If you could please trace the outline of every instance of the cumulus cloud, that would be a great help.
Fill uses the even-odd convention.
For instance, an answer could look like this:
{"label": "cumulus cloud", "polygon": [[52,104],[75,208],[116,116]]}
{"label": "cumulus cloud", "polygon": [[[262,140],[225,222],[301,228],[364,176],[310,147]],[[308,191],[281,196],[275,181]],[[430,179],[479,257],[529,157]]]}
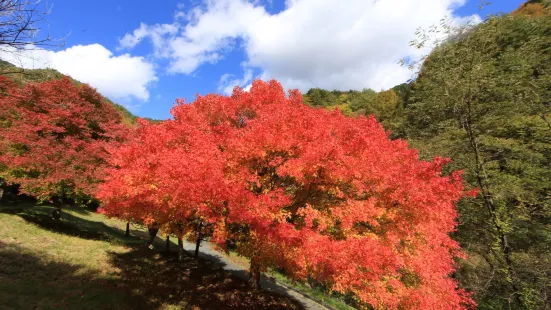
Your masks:
{"label": "cumulus cloud", "polygon": [[[132,48],[145,37],[151,39],[156,56],[169,59],[168,72],[190,74],[206,63],[216,63],[237,46],[243,46],[246,56],[246,67],[260,70],[262,79],[277,78],[288,88],[298,88],[304,91],[311,87],[319,87],[331,89],[361,89],[367,87],[377,90],[390,87],[408,80],[412,74],[408,69],[398,65],[398,60],[405,58],[415,58],[426,52],[409,46],[416,30],[438,24],[443,17],[457,24],[465,22],[465,17],[454,16],[454,10],[464,4],[465,0],[347,0],[286,0],[284,10],[276,14],[268,13],[266,1],[250,0],[207,0],[185,11],[178,11],[173,24],[143,26],[121,39],[121,47]],[[220,79],[219,90],[226,92],[229,86],[246,84],[248,69],[242,79],[226,75]]]}
{"label": "cumulus cloud", "polygon": [[252,83],[253,76],[253,71],[249,69],[245,71],[243,78],[237,78],[235,75],[227,73],[222,76],[219,81],[218,85],[218,90],[224,94],[231,95],[235,86],[237,86],[246,89],[251,87],[247,85]]}
{"label": "cumulus cloud", "polygon": [[50,51],[38,48],[16,52],[12,50],[4,49],[0,51],[0,59],[10,62],[20,67],[28,69],[53,68],[82,82],[88,83],[99,90],[102,94],[112,99],[130,100],[132,97],[146,102],[150,95],[148,89],[151,83],[157,80],[154,65],[142,57],[133,56],[126,54],[116,56],[100,44],[93,44],[89,45],[78,45],[59,51]]}
{"label": "cumulus cloud", "polygon": [[168,35],[173,35],[177,33],[179,27],[175,24],[165,24],[147,25],[142,23],[139,28],[135,29],[132,33],[127,33],[124,37],[119,40],[119,49],[131,49],[141,42],[140,41],[146,38],[150,39],[155,47],[155,51],[157,56],[167,55],[162,52],[167,50],[167,42],[164,37]]}

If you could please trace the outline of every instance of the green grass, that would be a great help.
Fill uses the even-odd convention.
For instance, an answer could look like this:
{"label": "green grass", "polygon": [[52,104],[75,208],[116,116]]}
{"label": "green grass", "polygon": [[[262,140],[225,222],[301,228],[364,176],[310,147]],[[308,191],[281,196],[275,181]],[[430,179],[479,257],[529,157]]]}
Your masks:
{"label": "green grass", "polygon": [[82,209],[64,209],[61,221],[57,222],[50,217],[53,207],[28,205],[0,205],[0,309],[165,309],[208,309],[231,308],[300,309],[300,305],[290,298],[263,291],[249,291],[245,282],[222,270],[218,263],[186,256],[182,262],[178,262],[175,253],[163,253],[164,243],[159,237],[156,250],[145,249],[144,230],[139,228],[132,230],[132,236],[124,237],[125,223]]}

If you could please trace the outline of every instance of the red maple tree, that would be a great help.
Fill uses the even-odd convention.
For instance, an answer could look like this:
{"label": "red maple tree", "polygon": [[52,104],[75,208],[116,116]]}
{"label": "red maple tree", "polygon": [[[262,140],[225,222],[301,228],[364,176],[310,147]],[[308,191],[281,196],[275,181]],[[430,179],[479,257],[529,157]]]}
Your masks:
{"label": "red maple tree", "polygon": [[2,108],[0,112],[0,176],[10,183],[19,184],[21,193],[33,196],[42,201],[52,200],[56,203],[67,200],[84,203],[90,201],[97,185],[102,180],[108,154],[107,147],[122,141],[128,133],[128,128],[122,124],[122,117],[112,104],[105,101],[103,97],[92,88],[85,84],[78,86],[68,78],[39,83],[28,84],[23,87],[17,86],[5,77],[0,77],[0,104]]}
{"label": "red maple tree", "polygon": [[139,218],[171,225],[185,222],[195,213],[216,226],[213,240],[222,246],[226,243],[235,245],[239,253],[251,259],[251,286],[258,287],[261,271],[273,265],[282,268],[295,279],[311,279],[341,293],[353,293],[360,302],[378,308],[463,308],[473,304],[470,298],[449,275],[455,270],[454,258],[461,256],[459,245],[448,235],[456,229],[456,202],[465,195],[459,171],[444,177],[442,167],[449,161],[437,157],[431,162],[420,160],[416,150],[410,149],[405,141],[391,139],[374,117],[346,118],[338,111],[331,112],[304,106],[299,91],[291,91],[287,97],[279,82],[255,81],[248,93],[237,87],[231,97],[216,95],[199,96],[192,104],[179,104],[172,111],[174,118],[165,124],[147,127],[137,143],[139,151],[120,149],[120,169],[112,171],[111,181],[103,185],[102,197],[111,213],[125,212]]}

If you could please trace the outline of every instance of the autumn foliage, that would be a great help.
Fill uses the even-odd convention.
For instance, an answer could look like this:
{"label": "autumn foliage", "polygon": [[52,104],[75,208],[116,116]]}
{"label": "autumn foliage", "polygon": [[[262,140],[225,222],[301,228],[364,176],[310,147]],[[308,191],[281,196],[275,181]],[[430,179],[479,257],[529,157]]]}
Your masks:
{"label": "autumn foliage", "polygon": [[472,305],[472,301],[450,276],[455,267],[454,258],[461,256],[458,244],[448,235],[456,229],[456,202],[465,195],[459,171],[443,177],[442,168],[448,161],[440,157],[428,162],[419,160],[417,151],[409,148],[405,141],[390,140],[380,124],[372,117],[346,118],[338,111],[331,112],[304,106],[299,91],[290,91],[288,98],[278,81],[255,81],[249,93],[237,87],[231,97],[216,95],[199,96],[191,105],[181,102],[171,110],[175,119],[158,124],[141,123],[136,139],[114,152],[113,167],[97,195],[104,201],[103,213],[129,220],[159,223],[164,230],[184,235],[191,231],[184,228],[190,220],[200,219],[212,227],[212,238],[222,249],[229,244],[251,259],[252,285],[258,280],[259,272],[271,266],[281,267],[295,279],[312,279],[340,293],[352,292],[362,304],[376,307],[429,309],[436,308],[456,309]]}
{"label": "autumn foliage", "polygon": [[527,1],[519,6],[516,10],[511,13],[514,15],[522,15],[535,17],[539,17],[547,15],[551,15],[550,3],[545,1]]}
{"label": "autumn foliage", "polygon": [[191,221],[197,223],[198,218],[214,225],[222,215],[224,203],[228,198],[228,191],[224,184],[223,163],[220,159],[221,153],[212,139],[198,124],[169,121],[157,124],[150,124],[142,121],[133,140],[120,148],[113,154],[111,170],[107,172],[107,182],[101,186],[101,190],[97,194],[105,206],[100,211],[129,221],[143,223],[147,225],[158,223],[164,232],[176,234],[180,239],[194,229],[193,225],[189,225]]}
{"label": "autumn foliage", "polygon": [[127,133],[127,127],[123,126],[120,113],[98,93],[88,85],[77,85],[68,78],[18,87],[5,77],[0,77],[0,163],[0,176],[10,183],[19,184],[21,192],[36,197],[40,200],[59,199],[68,199],[85,203],[92,198],[97,185],[103,178],[108,156],[107,146],[123,140]]}

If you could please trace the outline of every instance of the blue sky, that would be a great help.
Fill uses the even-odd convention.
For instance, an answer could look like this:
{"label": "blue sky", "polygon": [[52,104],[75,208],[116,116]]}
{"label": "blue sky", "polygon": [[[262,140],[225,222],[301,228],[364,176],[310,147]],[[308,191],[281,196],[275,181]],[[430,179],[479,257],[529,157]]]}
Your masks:
{"label": "blue sky", "polygon": [[[227,93],[236,85],[246,88],[254,78],[276,78],[287,88],[298,88],[305,91],[311,87],[348,90],[368,87],[377,90],[391,87],[406,80],[412,74],[397,65],[399,58],[420,56],[420,52],[407,47],[417,27],[427,27],[446,17],[459,23],[477,13],[480,1],[442,0],[272,0],[210,0],[162,1],[108,0],[84,1],[66,0],[49,1],[47,5],[52,6],[47,27],[52,38],[65,38],[63,47],[36,51],[28,58],[18,58],[20,65],[31,68],[52,67],[90,84],[115,101],[126,106],[136,115],[166,120],[176,97],[192,101],[196,94]],[[481,16],[498,12],[509,12],[522,4],[522,0],[501,0],[485,7]]]}

